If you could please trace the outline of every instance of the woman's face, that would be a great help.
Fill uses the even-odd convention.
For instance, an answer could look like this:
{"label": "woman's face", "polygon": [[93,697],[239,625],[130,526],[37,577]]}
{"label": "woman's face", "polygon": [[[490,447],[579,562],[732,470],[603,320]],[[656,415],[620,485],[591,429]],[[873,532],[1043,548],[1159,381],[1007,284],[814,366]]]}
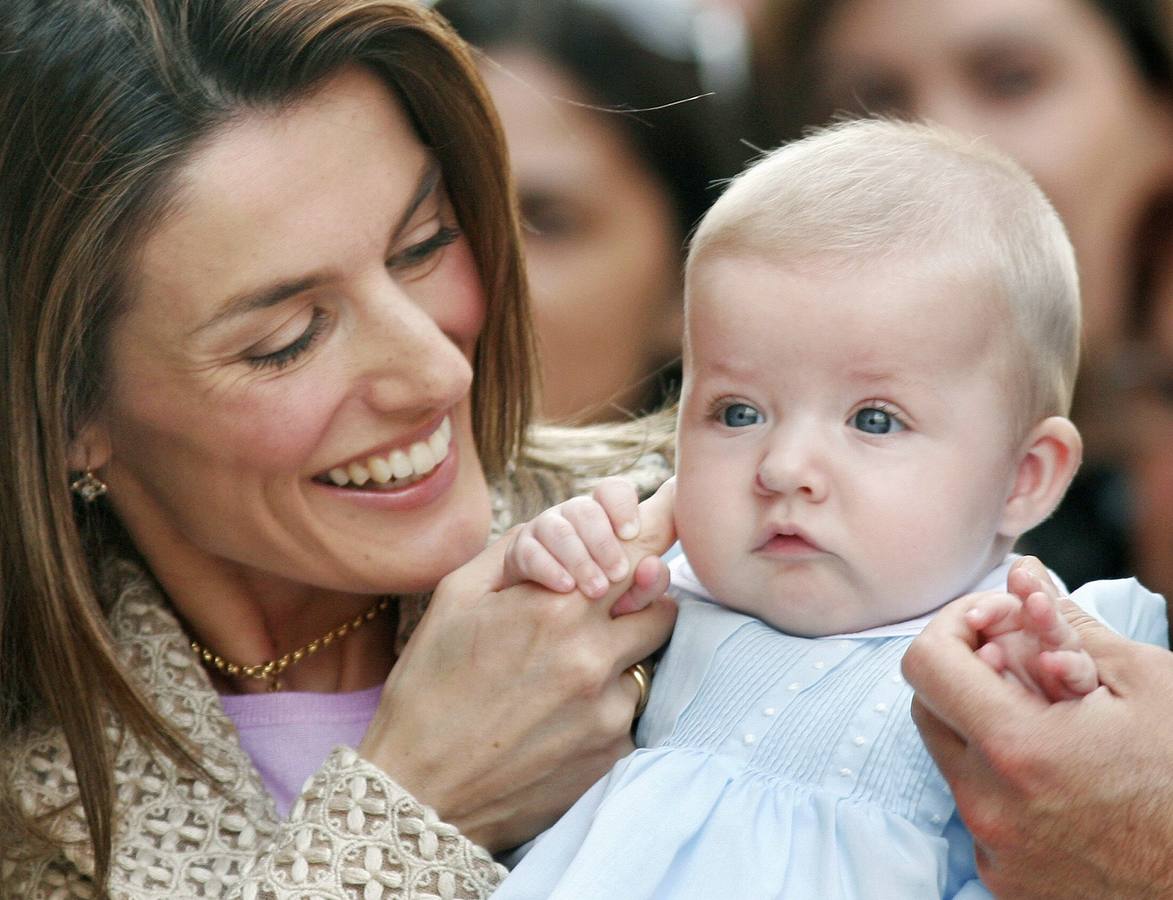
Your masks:
{"label": "woman's face", "polygon": [[567,75],[528,52],[494,53],[499,66],[485,67],[485,76],[505,129],[525,226],[526,255],[542,363],[542,416],[555,419],[584,413],[588,419],[615,418],[610,402],[629,409],[639,404],[652,370],[679,353],[681,235],[669,195],[628,144],[623,129],[605,113],[580,106],[592,102]]}
{"label": "woman's face", "polygon": [[1121,334],[1129,279],[1129,249],[1139,211],[1168,170],[1173,141],[1166,101],[1145,84],[1120,36],[1088,0],[851,0],[840,4],[830,18],[819,45],[820,86],[834,107],[920,117],[989,139],[1031,171],[1065,220],[1079,256],[1085,304],[1088,357],[1103,356]]}
{"label": "woman's face", "polygon": [[1143,382],[1131,396],[1129,428],[1132,435],[1129,470],[1135,502],[1133,537],[1138,574],[1149,588],[1169,596],[1173,595],[1173,484],[1173,375],[1173,244],[1172,240],[1159,254],[1152,297],[1153,313],[1145,337],[1150,358]]}
{"label": "woman's face", "polygon": [[110,487],[109,497],[141,550],[158,573],[222,571],[243,581],[369,593],[426,589],[485,545],[490,507],[470,425],[471,358],[484,317],[484,298],[470,249],[459,231],[434,159],[421,144],[391,92],[372,75],[357,69],[338,75],[308,99],[281,111],[250,112],[217,134],[182,171],[176,203],[141,248],[128,313],[113,331],[109,400],[73,455],[88,453]]}

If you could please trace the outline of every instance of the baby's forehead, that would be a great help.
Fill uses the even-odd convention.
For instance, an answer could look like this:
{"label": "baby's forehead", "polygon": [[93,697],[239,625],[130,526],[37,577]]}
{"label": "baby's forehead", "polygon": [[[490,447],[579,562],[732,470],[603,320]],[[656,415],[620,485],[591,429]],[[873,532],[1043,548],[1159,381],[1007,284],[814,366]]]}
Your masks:
{"label": "baby's forehead", "polygon": [[[738,316],[749,307],[761,313],[771,298],[785,305],[788,315],[818,317],[834,314],[834,303],[857,299],[861,302],[853,306],[853,315],[865,327],[874,319],[896,322],[896,313],[915,305],[916,318],[976,315],[991,325],[1010,325],[1009,306],[1002,279],[987,266],[948,251],[849,256],[844,254],[808,253],[790,256],[747,248],[707,254],[690,262],[685,294],[686,313],[702,311],[707,315]],[[686,328],[694,328],[695,315],[687,316]],[[771,332],[758,330],[757,337],[768,339]],[[747,304],[747,295],[755,302]]]}
{"label": "baby's forehead", "polygon": [[1009,339],[1011,317],[996,282],[970,270],[938,261],[900,259],[858,261],[823,258],[793,262],[757,255],[723,254],[690,269],[686,319],[685,366],[733,376],[741,369],[772,368],[793,358],[835,361],[826,371],[836,376],[854,373],[858,382],[890,380],[905,383],[962,367],[1003,370],[1015,341]]}

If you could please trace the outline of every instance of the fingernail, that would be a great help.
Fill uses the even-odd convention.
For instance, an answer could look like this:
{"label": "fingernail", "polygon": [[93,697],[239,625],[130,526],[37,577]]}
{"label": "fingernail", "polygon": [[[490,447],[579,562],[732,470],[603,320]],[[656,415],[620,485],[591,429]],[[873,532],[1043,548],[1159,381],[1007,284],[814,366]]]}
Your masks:
{"label": "fingernail", "polygon": [[590,596],[597,597],[605,593],[608,587],[607,581],[600,577],[593,577],[588,580],[586,593]]}
{"label": "fingernail", "polygon": [[618,581],[626,577],[629,571],[629,565],[627,560],[622,560],[611,567],[608,571],[608,575],[611,581]]}
{"label": "fingernail", "polygon": [[637,521],[629,521],[622,524],[617,532],[619,537],[624,540],[630,540],[636,538],[639,534],[639,525]]}

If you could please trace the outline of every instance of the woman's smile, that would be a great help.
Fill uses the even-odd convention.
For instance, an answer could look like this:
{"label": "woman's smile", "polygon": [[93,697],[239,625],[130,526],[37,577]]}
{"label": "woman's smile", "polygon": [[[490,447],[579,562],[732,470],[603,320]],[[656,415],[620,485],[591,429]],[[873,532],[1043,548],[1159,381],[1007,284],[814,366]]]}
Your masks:
{"label": "woman's smile", "polygon": [[432,472],[450,456],[452,429],[451,419],[446,415],[429,435],[408,445],[364,455],[347,463],[330,468],[328,472],[315,478],[319,482],[352,489],[391,490],[402,488],[419,481]]}

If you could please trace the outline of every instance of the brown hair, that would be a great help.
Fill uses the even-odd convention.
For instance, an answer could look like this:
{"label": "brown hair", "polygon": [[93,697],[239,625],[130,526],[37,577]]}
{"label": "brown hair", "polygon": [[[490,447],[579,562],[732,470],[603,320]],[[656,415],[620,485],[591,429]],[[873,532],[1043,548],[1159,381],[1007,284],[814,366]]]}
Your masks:
{"label": "brown hair", "polygon": [[[474,360],[473,416],[478,449],[488,476],[500,475],[521,444],[530,415],[532,350],[516,219],[499,125],[465,46],[440,18],[412,0],[6,0],[0,18],[0,394],[0,741],[7,741],[36,714],[52,717],[69,743],[101,884],[109,868],[113,782],[104,715],[111,711],[148,744],[189,765],[196,762],[180,737],[150,708],[120,668],[107,633],[95,564],[117,525],[109,514],[75,508],[67,475],[67,447],[100,405],[108,379],[106,351],[111,329],[125,306],[134,252],[171,199],[177,172],[208,137],[248,109],[269,109],[294,103],[344,66],[365,65],[394,89],[423,141],[436,156],[486,289],[488,310]],[[0,834],[35,836],[39,833],[7,792],[2,796]]]}

